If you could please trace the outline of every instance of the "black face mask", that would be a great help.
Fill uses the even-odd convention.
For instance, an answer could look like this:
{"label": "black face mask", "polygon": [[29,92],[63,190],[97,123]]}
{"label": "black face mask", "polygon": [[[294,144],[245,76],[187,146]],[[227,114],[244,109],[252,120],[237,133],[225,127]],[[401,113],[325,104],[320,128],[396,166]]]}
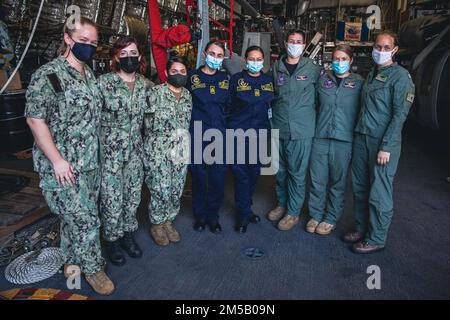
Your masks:
{"label": "black face mask", "polygon": [[177,88],[183,87],[186,85],[187,81],[187,75],[177,74],[173,75],[168,75],[168,80],[167,78],[168,83],[172,85]]}
{"label": "black face mask", "polygon": [[128,57],[123,57],[119,59],[119,61],[120,69],[127,73],[133,73],[139,70],[140,64],[138,58],[138,56],[130,56]]}

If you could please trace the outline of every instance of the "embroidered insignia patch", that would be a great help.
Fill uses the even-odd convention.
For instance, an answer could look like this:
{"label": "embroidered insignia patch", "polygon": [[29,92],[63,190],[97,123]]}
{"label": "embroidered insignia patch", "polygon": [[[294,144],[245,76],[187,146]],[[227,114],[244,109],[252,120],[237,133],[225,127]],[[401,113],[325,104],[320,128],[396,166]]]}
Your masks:
{"label": "embroidered insignia patch", "polygon": [[309,79],[307,75],[297,75],[296,78],[296,80],[304,81]]}
{"label": "embroidered insignia patch", "polygon": [[413,103],[414,101],[415,95],[412,93],[408,93],[406,99],[408,102]]}
{"label": "embroidered insignia patch", "polygon": [[356,84],[353,82],[346,82],[345,84],[344,82],[344,87],[347,88],[352,88],[352,89],[356,87]]}
{"label": "embroidered insignia patch", "polygon": [[286,84],[288,80],[288,76],[284,73],[280,73],[279,75],[278,73],[277,81],[277,85],[281,86],[282,85]]}
{"label": "embroidered insignia patch", "polygon": [[387,82],[385,81],[389,78],[387,76],[380,74],[378,75],[377,75],[375,79],[380,81],[383,82]]}
{"label": "embroidered insignia patch", "polygon": [[200,78],[199,76],[195,74],[196,75],[192,75],[191,78],[191,83],[195,85],[196,84],[200,83]]}
{"label": "embroidered insignia patch", "polygon": [[335,85],[332,79],[328,78],[325,81],[324,79],[323,86],[328,89],[334,87]]}
{"label": "embroidered insignia patch", "polygon": [[274,91],[273,89],[273,85],[270,81],[270,83],[261,85],[261,89],[264,91],[268,91],[272,92]]}
{"label": "embroidered insignia patch", "polygon": [[195,74],[193,75],[192,75],[190,79],[192,86],[191,85],[192,90],[194,90],[202,88],[206,88],[206,84],[201,82],[201,80],[199,76]]}
{"label": "embroidered insignia patch", "polygon": [[251,90],[251,86],[247,83],[245,82],[243,78],[240,78],[237,83],[238,87],[237,85],[237,90],[238,92],[242,91],[246,91]]}
{"label": "embroidered insignia patch", "polygon": [[222,80],[224,81],[220,81],[219,84],[219,88],[221,89],[225,89],[225,90],[229,89],[229,84],[228,80]]}

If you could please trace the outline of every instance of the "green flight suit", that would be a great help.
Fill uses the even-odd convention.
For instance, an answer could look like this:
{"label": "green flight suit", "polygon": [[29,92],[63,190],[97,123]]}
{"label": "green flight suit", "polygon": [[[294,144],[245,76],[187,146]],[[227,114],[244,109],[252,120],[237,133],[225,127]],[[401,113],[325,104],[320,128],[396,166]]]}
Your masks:
{"label": "green flight suit", "polygon": [[[414,99],[415,87],[407,70],[393,62],[392,65],[372,70],[365,82],[362,92],[362,101],[361,110],[355,132],[352,166],[352,180],[354,196],[354,209],[357,231],[365,235],[365,242],[374,245],[385,245],[388,230],[393,214],[393,182],[400,156],[401,146],[401,134],[402,128]],[[390,153],[390,161],[384,166],[377,164],[377,155],[380,150]]]}
{"label": "green flight suit", "polygon": [[319,106],[318,115],[310,162],[310,172],[311,182],[309,202],[309,215],[315,220],[319,222],[323,221],[330,224],[336,224],[343,212],[345,187],[347,176],[352,154],[353,133],[358,117],[360,106],[361,91],[364,80],[360,75],[352,73],[338,84],[333,72],[326,72],[321,76],[317,85],[318,102]]}
{"label": "green flight suit", "polygon": [[58,215],[61,220],[61,249],[65,253],[68,264],[79,265],[83,273],[88,276],[102,270],[104,263],[101,253],[100,239],[99,235],[100,221],[98,216],[99,164],[99,137],[101,98],[93,72],[89,67],[85,66],[85,79],[79,72],[74,69],[64,57],[58,57],[40,68],[34,73],[26,93],[26,105],[25,116],[45,120],[52,136],[56,147],[63,158],[74,167],[75,184],[71,187],[63,187],[57,183],[52,164],[39,147],[35,144],[33,148],[34,169],[40,174],[40,186],[51,212]]}
{"label": "green flight suit", "polygon": [[127,85],[115,71],[99,77],[98,84],[103,97],[103,106],[101,116],[100,150],[101,168],[100,215],[104,239],[111,242],[123,237],[125,232],[132,232],[138,229],[136,214],[141,198],[141,191],[144,178],[143,159],[143,147],[142,130],[144,114],[147,104],[147,87],[151,83],[144,77],[137,73],[133,91],[129,89]]}
{"label": "green flight suit", "polygon": [[276,176],[276,189],[278,205],[287,209],[287,214],[295,216],[299,215],[305,199],[306,179],[315,127],[316,111],[316,102],[315,85],[320,75],[320,67],[315,64],[308,58],[301,58],[294,72],[290,75],[282,60],[277,61],[273,66],[273,76],[275,87],[275,99],[272,104],[271,129],[279,129],[279,169]]}
{"label": "green flight suit", "polygon": [[180,202],[185,182],[189,160],[190,142],[188,135],[192,109],[192,100],[191,95],[187,89],[183,88],[180,99],[176,98],[173,92],[169,89],[167,84],[161,84],[149,89],[149,108],[145,110],[144,121],[145,132],[144,139],[144,155],[145,180],[150,192],[149,213],[150,223],[159,225],[174,220],[180,209]]}

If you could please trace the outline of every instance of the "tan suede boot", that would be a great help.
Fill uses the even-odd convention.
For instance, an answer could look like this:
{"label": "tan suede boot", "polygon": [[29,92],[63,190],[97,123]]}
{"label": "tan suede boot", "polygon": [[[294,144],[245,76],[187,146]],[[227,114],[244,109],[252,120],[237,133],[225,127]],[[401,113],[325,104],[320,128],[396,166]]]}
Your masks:
{"label": "tan suede boot", "polygon": [[330,224],[325,222],[321,222],[317,227],[315,231],[317,234],[322,235],[327,235],[329,234],[335,229],[336,225]]}
{"label": "tan suede boot", "polygon": [[285,213],[286,209],[282,207],[278,206],[277,207],[270,211],[267,216],[268,220],[272,221],[276,221],[280,219]]}
{"label": "tan suede boot", "polygon": [[306,226],[306,231],[310,233],[315,233],[316,229],[319,224],[319,222],[311,218],[308,222]]}
{"label": "tan suede boot", "polygon": [[108,295],[112,293],[115,289],[113,282],[110,279],[103,270],[89,276],[86,276],[86,280],[97,293],[103,295]]}
{"label": "tan suede boot", "polygon": [[299,216],[286,215],[279,221],[278,225],[278,229],[283,231],[287,231],[293,228],[299,221]]}
{"label": "tan suede boot", "polygon": [[152,237],[157,244],[161,246],[166,246],[170,243],[164,227],[163,225],[152,225],[150,230],[151,234]]}
{"label": "tan suede boot", "polygon": [[179,242],[181,239],[180,235],[176,229],[173,226],[171,221],[168,221],[163,224],[164,229],[169,240],[169,241],[174,242]]}

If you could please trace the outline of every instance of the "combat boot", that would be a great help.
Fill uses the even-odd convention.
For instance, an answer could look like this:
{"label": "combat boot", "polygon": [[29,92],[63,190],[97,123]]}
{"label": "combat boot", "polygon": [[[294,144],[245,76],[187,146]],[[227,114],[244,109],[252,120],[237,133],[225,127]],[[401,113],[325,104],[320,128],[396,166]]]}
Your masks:
{"label": "combat boot", "polygon": [[166,221],[163,225],[165,231],[168,239],[172,242],[179,242],[181,239],[180,235],[177,231],[173,226],[171,221]]}
{"label": "combat boot", "polygon": [[327,223],[325,222],[321,222],[317,227],[315,231],[317,234],[322,235],[327,235],[329,234],[335,229],[336,225]]}
{"label": "combat boot", "polygon": [[279,221],[278,225],[278,229],[284,231],[286,231],[292,229],[299,221],[299,216],[287,215],[286,214],[284,218]]}
{"label": "combat boot", "polygon": [[108,295],[112,293],[115,289],[113,282],[110,279],[103,270],[89,276],[86,276],[86,280],[91,286],[96,293],[103,295]]}
{"label": "combat boot", "polygon": [[306,231],[310,233],[315,233],[316,229],[319,224],[319,222],[311,218],[308,222],[306,226]]}
{"label": "combat boot", "polygon": [[115,240],[117,241],[106,241],[106,254],[111,263],[117,266],[123,266],[126,262],[126,260],[120,246],[119,240]]}
{"label": "combat boot", "polygon": [[135,240],[132,232],[125,232],[123,237],[120,239],[120,243],[123,250],[125,250],[130,257],[135,258],[140,258],[142,255],[142,251],[138,244],[137,244]]}
{"label": "combat boot", "polygon": [[151,235],[154,240],[158,245],[162,246],[166,246],[170,243],[164,227],[163,225],[159,225],[153,224],[150,229]]}
{"label": "combat boot", "polygon": [[286,209],[282,207],[278,206],[277,207],[270,211],[267,216],[268,220],[272,221],[276,221],[280,219],[285,213]]}

